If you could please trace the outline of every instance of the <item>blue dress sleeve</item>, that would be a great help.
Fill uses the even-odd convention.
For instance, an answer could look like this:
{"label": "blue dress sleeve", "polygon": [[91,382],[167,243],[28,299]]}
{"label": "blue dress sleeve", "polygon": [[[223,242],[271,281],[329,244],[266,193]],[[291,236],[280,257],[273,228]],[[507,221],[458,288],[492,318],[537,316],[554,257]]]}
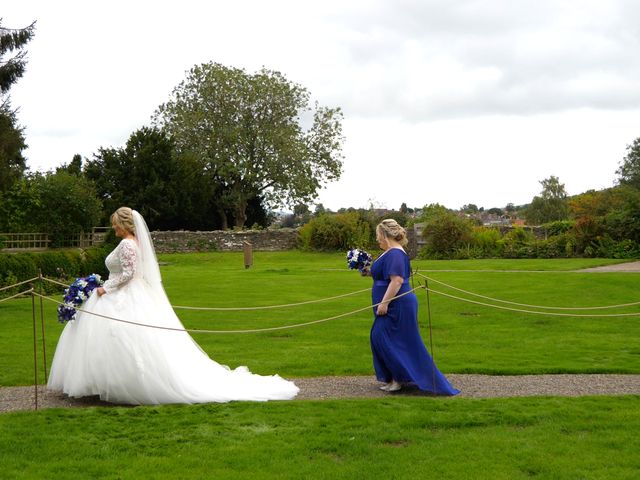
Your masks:
{"label": "blue dress sleeve", "polygon": [[393,249],[386,254],[384,275],[385,279],[389,279],[391,275],[399,276],[403,278],[407,277],[406,265],[406,261],[405,254],[401,251],[397,249]]}

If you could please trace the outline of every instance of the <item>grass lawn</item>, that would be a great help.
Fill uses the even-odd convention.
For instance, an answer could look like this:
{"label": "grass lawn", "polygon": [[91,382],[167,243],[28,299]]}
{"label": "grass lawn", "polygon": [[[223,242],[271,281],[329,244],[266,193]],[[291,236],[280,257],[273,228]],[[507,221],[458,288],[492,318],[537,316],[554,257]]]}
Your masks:
{"label": "grass lawn", "polygon": [[[440,478],[505,479],[534,478],[634,479],[640,476],[640,403],[636,395],[619,397],[471,399],[466,398],[390,397],[386,399],[213,404],[192,406],[108,407],[0,414],[0,478],[159,478],[279,478]],[[639,317],[605,318],[550,317],[493,309],[431,294],[434,352],[438,365],[446,373],[536,374],[550,372],[640,373]],[[237,307],[296,303],[369,288],[371,281],[346,268],[342,254],[278,253],[255,252],[254,267],[244,270],[242,254],[220,253],[160,256],[165,287],[173,305]],[[607,263],[602,260],[574,260],[493,260],[450,262],[416,261],[412,266],[432,278],[482,295],[522,303],[552,306],[597,306],[636,302],[639,273],[581,273],[574,270]],[[213,358],[234,367],[244,363],[257,373],[281,373],[284,377],[357,374],[372,375],[368,337],[373,315],[369,311],[309,327],[258,334],[197,334],[196,339]],[[287,309],[240,312],[177,311],[187,328],[228,329],[255,328],[292,324],[325,318],[369,305],[368,291],[351,297]],[[19,299],[0,304],[0,385],[27,385],[33,381],[31,299]],[[49,363],[62,327],[55,319],[55,304],[44,302]],[[426,294],[420,291],[422,336],[428,341]],[[639,307],[595,312],[600,313],[640,311]],[[452,294],[461,294],[431,282],[430,287]]]}
{"label": "grass lawn", "polygon": [[637,397],[530,398],[486,400],[411,398],[375,400],[307,401],[188,406],[100,408],[13,413],[0,415],[0,468],[2,478],[126,479],[157,478],[201,479],[206,478],[314,479],[423,478],[518,479],[537,478],[560,479],[636,479],[640,472],[639,441],[640,407]]}
{"label": "grass lawn", "polygon": [[[434,357],[442,371],[449,373],[527,374],[548,373],[640,373],[640,344],[629,339],[640,338],[640,319],[636,317],[592,318],[544,316],[494,309],[430,294]],[[324,298],[362,290],[359,294],[332,301],[281,309],[233,312],[176,310],[187,328],[218,329],[251,329],[294,324],[326,318],[370,305],[369,287],[371,280],[347,269],[343,255],[291,252],[256,252],[252,269],[244,269],[242,253],[177,254],[160,256],[165,287],[173,305],[221,307],[242,307],[287,304]],[[421,273],[448,284],[487,296],[527,304],[554,306],[604,306],[638,301],[637,286],[640,273],[578,273],[577,269],[604,263],[601,259],[572,260],[489,260],[458,262],[414,261],[414,267]],[[368,337],[373,315],[367,310],[354,315],[307,327],[252,334],[193,334],[199,344],[217,361],[231,366],[248,365],[254,372],[266,374],[276,372],[288,377],[327,375],[372,374]],[[21,299],[0,303],[0,385],[25,385],[33,382],[33,359],[31,299]],[[62,327],[55,319],[56,304],[44,302],[48,365]],[[424,339],[428,342],[428,324],[425,291],[420,289],[420,322]],[[638,306],[622,309],[593,311],[600,314],[640,311]],[[431,288],[456,295],[462,294],[431,282]]]}

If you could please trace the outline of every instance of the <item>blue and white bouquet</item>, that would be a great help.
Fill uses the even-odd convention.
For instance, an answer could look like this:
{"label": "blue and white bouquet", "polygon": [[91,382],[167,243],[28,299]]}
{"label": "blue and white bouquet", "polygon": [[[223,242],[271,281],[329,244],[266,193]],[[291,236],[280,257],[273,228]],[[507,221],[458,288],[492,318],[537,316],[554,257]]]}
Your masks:
{"label": "blue and white bouquet", "polygon": [[347,264],[350,269],[357,269],[361,272],[366,268],[370,266],[372,262],[372,256],[364,250],[359,249],[355,248],[357,249],[352,249],[347,252]]}
{"label": "blue and white bouquet", "polygon": [[59,305],[57,310],[59,322],[63,323],[75,319],[76,315],[76,308],[80,307],[89,297],[95,288],[101,286],[103,282],[99,274],[92,274],[86,277],[77,278],[64,292],[63,304]]}

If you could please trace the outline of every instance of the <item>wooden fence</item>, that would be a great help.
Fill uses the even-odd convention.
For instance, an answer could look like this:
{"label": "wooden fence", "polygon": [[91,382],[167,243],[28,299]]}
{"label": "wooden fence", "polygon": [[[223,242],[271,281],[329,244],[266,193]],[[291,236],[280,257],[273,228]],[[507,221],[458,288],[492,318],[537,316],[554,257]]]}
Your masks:
{"label": "wooden fence", "polygon": [[[47,233],[0,233],[0,251],[11,252],[44,250],[49,248],[51,241]],[[59,246],[64,247],[70,247],[85,248],[102,244],[105,240],[109,227],[94,227],[90,233],[83,233],[65,238]]]}
{"label": "wooden fence", "polygon": [[48,248],[50,241],[47,233],[0,233],[0,249],[11,251],[24,250],[40,250]]}

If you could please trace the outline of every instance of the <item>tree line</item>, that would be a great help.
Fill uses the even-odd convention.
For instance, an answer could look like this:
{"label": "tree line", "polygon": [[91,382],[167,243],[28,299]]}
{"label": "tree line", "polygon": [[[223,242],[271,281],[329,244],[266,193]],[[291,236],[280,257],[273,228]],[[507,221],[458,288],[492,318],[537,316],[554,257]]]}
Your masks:
{"label": "tree line", "polygon": [[[374,226],[381,217],[372,209],[342,209],[334,214],[318,204],[313,215],[308,207],[324,183],[338,179],[342,170],[342,111],[310,103],[310,92],[276,72],[265,69],[253,73],[211,62],[193,67],[153,114],[150,123],[132,132],[123,147],[100,147],[89,159],[76,154],[70,161],[49,172],[29,172],[23,153],[27,146],[23,128],[17,124],[16,110],[10,105],[9,88],[25,73],[25,46],[35,35],[35,23],[15,31],[0,26],[0,232],[49,232],[53,245],[61,244],[64,238],[108,223],[109,214],[123,204],[141,211],[152,230],[210,230],[271,224],[273,207],[288,206],[295,212],[283,222],[290,226],[301,226],[301,245],[306,248],[320,249],[375,245]],[[502,255],[521,256],[533,255],[531,245],[547,256],[571,255],[640,256],[640,137],[630,144],[618,170],[615,187],[568,197],[563,184],[554,175],[541,181],[542,190],[528,205],[493,208],[486,212],[499,216],[525,219],[528,225],[544,225],[554,238],[544,247],[521,228],[505,237],[498,229],[485,227],[477,221],[482,209],[471,203],[454,212],[440,205],[427,205],[417,214],[403,204],[398,211],[386,212],[408,227],[415,222],[425,223],[425,255],[438,258],[455,258]]]}
{"label": "tree line", "polygon": [[[289,80],[279,72],[263,69],[255,73],[211,62],[194,66],[153,114],[150,123],[131,133],[124,147],[100,147],[89,159],[76,155],[68,162],[48,172],[29,172],[22,152],[27,147],[23,128],[17,124],[16,111],[9,106],[8,89],[25,71],[24,47],[36,32],[34,24],[20,30],[0,29],[0,85],[4,99],[0,115],[0,232],[21,232],[42,231],[50,234],[54,245],[67,236],[90,230],[92,226],[107,225],[110,213],[120,206],[127,205],[142,212],[151,229],[209,230],[269,224],[271,209],[314,201],[324,183],[338,179],[342,171],[342,111],[312,103],[307,89]],[[5,62],[5,55],[14,55]]]}
{"label": "tree line", "polygon": [[552,176],[541,181],[542,189],[539,195],[534,196],[530,204],[514,208],[511,213],[526,219],[524,224],[537,226],[538,235],[534,235],[533,229],[522,226],[507,229],[483,225],[467,208],[457,212],[451,211],[440,205],[431,205],[424,208],[418,221],[424,224],[424,245],[420,255],[426,258],[452,259],[506,257],[512,258],[604,257],[609,258],[640,258],[640,137],[627,146],[626,153],[616,172],[617,178],[614,186],[601,190],[591,190],[569,198],[564,186],[557,177]]}

